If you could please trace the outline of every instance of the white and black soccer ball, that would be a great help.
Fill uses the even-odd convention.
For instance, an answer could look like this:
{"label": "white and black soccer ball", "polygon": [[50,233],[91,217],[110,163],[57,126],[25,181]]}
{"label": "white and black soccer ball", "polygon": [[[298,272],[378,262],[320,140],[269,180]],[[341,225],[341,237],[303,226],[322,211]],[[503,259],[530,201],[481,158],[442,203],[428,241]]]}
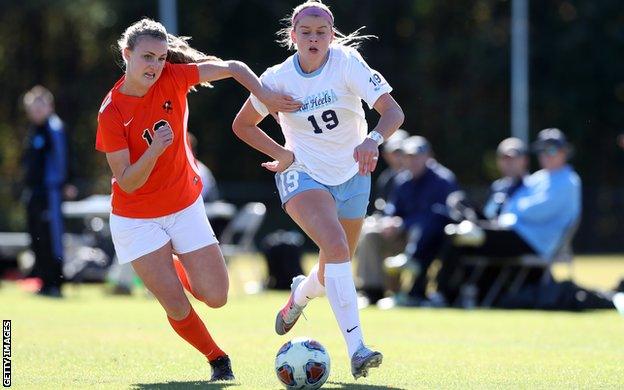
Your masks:
{"label": "white and black soccer ball", "polygon": [[330,373],[330,357],[326,350],[318,341],[305,337],[300,337],[292,340],[284,344],[277,353],[275,361],[275,366],[276,374],[280,382],[288,389],[318,389],[324,384]]}

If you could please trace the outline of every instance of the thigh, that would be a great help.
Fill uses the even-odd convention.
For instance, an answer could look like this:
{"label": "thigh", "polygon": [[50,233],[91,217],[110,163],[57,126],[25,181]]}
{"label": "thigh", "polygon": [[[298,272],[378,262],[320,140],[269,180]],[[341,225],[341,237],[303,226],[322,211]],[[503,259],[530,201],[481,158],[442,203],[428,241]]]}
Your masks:
{"label": "thigh", "polygon": [[184,292],[173,265],[172,254],[172,248],[170,243],[166,243],[165,245],[154,251],[140,257],[132,262],[132,266],[137,274],[141,279],[146,287],[155,297],[160,303],[166,311],[167,315],[175,320],[179,320],[185,318],[188,314],[190,310],[190,304]]}
{"label": "thigh", "polygon": [[201,295],[210,300],[214,296],[221,296],[228,293],[229,285],[228,274],[224,258],[218,245],[214,244],[193,251],[177,255],[182,263],[186,271],[191,288],[195,292],[200,292]]}
{"label": "thigh", "polygon": [[317,246],[329,256],[334,256],[337,249],[344,248],[344,258],[348,258],[348,244],[346,235],[344,230],[338,219],[336,207],[334,199],[327,190],[309,190],[298,194],[289,200],[285,207],[287,212],[291,217],[314,242]]}
{"label": "thigh", "polygon": [[192,252],[212,245],[218,243],[216,237],[207,217],[203,201],[200,197],[190,206],[185,209],[174,214],[167,218],[171,221],[165,225],[165,230],[171,241],[174,252],[180,255]]}
{"label": "thigh", "polygon": [[124,264],[142,257],[158,250],[170,242],[170,238],[161,224],[155,219],[150,219],[128,218],[111,214],[109,222],[110,226],[111,234],[119,264]]}

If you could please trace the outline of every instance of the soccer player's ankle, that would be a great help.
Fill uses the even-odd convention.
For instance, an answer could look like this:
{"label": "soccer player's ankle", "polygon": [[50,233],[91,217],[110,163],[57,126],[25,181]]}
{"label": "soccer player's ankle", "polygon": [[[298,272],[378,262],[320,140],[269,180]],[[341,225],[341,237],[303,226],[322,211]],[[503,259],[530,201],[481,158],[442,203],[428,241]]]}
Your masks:
{"label": "soccer player's ankle", "polygon": [[208,355],[207,353],[206,357],[209,362],[213,362],[218,359],[222,357],[227,357],[228,355],[223,351],[217,348],[218,349],[211,351]]}

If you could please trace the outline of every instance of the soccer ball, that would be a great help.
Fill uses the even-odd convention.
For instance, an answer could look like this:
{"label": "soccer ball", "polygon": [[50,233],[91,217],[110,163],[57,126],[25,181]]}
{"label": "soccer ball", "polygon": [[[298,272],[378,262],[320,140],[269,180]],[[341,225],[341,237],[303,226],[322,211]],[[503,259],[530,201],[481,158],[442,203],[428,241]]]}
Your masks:
{"label": "soccer ball", "polygon": [[319,342],[309,338],[301,337],[292,340],[284,344],[277,353],[275,361],[275,368],[278,379],[287,389],[318,389],[324,384],[330,373],[330,357],[326,350]]}

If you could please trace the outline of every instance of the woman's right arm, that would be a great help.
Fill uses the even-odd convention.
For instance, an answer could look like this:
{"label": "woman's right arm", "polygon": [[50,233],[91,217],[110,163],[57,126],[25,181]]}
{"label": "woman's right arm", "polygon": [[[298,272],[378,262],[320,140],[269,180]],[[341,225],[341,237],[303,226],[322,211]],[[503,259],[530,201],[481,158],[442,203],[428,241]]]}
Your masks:
{"label": "woman's right arm", "polygon": [[293,153],[277,143],[257,126],[263,118],[254,108],[250,100],[247,100],[233,121],[232,128],[236,136],[255,149],[271,157],[275,161],[262,163],[262,166],[271,171],[276,172],[282,172],[291,165],[294,160]]}
{"label": "woman's right arm", "polygon": [[261,81],[249,67],[244,63],[240,61],[231,60],[229,61],[211,61],[198,63],[199,77],[200,82],[209,82],[231,77],[248,90],[274,111],[289,112],[297,111],[301,107],[301,103],[296,101],[289,96],[274,91],[262,85]]}
{"label": "woman's right arm", "polygon": [[169,126],[162,126],[156,130],[151,144],[142,156],[134,163],[130,165],[130,154],[128,149],[124,149],[119,151],[106,153],[106,158],[116,180],[122,190],[127,193],[131,193],[143,186],[146,182],[154,167],[159,157],[164,151],[173,141],[173,132]]}

